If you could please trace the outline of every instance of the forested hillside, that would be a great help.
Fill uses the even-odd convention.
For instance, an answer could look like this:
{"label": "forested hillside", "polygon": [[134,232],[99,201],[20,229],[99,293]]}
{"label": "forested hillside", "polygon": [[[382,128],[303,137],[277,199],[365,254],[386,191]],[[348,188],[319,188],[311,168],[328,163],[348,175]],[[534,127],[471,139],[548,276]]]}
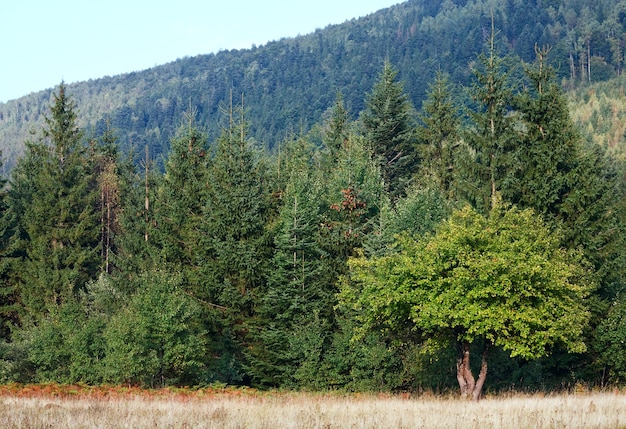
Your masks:
{"label": "forested hillside", "polygon": [[[620,56],[600,60],[599,28],[620,10],[616,3],[412,2],[301,38],[273,42],[262,48],[183,60],[145,72],[72,86],[63,85],[40,97],[39,117],[0,195],[0,382],[51,382],[156,386],[222,384],[314,390],[411,391],[460,389],[461,395],[479,399],[485,390],[540,390],[621,384],[626,379],[624,297],[626,222],[625,167],[617,124],[611,129],[602,118],[619,116],[619,97],[608,93],[621,85]],[[556,22],[596,22],[588,40],[573,26],[574,46],[556,38]],[[524,24],[543,29],[537,41],[513,37],[512,18],[524,8]],[[452,20],[457,42],[441,40],[445,21]],[[437,58],[437,51],[463,58],[458,64]],[[602,64],[610,81],[593,83]],[[582,102],[575,107],[569,102],[563,84]],[[119,117],[119,103],[125,96],[128,117]],[[202,75],[181,72],[197,62]],[[461,41],[474,39],[471,52],[462,51]],[[530,20],[531,11],[554,20]],[[584,129],[586,114],[596,122]],[[169,70],[170,78],[160,78],[158,71]]]}
{"label": "forested hillside", "polygon": [[[183,59],[147,70],[70,85],[68,89],[79,106],[79,122],[90,134],[101,135],[107,121],[118,133],[124,152],[133,147],[136,153],[143,153],[145,144],[150,145],[153,156],[165,152],[182,115],[191,106],[196,109],[198,120],[214,138],[219,134],[220,110],[229,104],[230,93],[245,95],[245,105],[251,119],[250,133],[262,146],[272,148],[286,136],[309,130],[330,107],[338,91],[342,92],[350,116],[354,118],[364,107],[363,96],[371,87],[385,58],[397,67],[413,105],[419,106],[437,70],[448,73],[452,82],[467,85],[471,78],[469,68],[491,31],[492,16],[499,35],[500,48],[528,62],[534,60],[534,45],[551,45],[553,49],[550,59],[560,77],[572,84],[605,80],[621,73],[624,60],[626,2],[615,0],[550,0],[515,1],[511,0],[411,0],[360,19],[329,27],[304,36],[276,41],[252,49],[222,52]],[[9,170],[22,150],[24,141],[32,137],[29,132],[40,127],[51,99],[51,89],[0,105],[0,146],[5,158],[5,171]]]}

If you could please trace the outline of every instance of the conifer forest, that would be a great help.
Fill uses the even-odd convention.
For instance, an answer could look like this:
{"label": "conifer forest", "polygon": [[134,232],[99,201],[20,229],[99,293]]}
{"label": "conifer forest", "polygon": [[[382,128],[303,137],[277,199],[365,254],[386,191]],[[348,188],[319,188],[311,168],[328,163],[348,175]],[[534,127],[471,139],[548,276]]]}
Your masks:
{"label": "conifer forest", "polygon": [[[61,84],[50,91],[0,105],[0,136],[5,174],[0,181],[0,382],[114,384],[147,387],[229,385],[316,391],[456,391],[475,400],[487,391],[552,391],[583,384],[600,388],[626,382],[626,224],[624,54],[626,47],[626,1],[424,1],[412,0],[363,18],[257,48],[183,60],[143,72],[90,82],[94,100],[88,101],[84,84]],[[135,80],[167,80],[164,92],[130,96]],[[118,110],[97,110],[98,93],[116,87],[109,100]],[[188,79],[201,69],[204,77],[178,91],[174,80]],[[305,68],[282,67],[285,76],[275,77],[283,60]],[[450,25],[467,34],[461,45]],[[202,61],[227,66],[203,70]],[[394,34],[393,43],[371,34]],[[228,85],[214,82],[221,72]],[[25,121],[36,130],[25,135]]]}

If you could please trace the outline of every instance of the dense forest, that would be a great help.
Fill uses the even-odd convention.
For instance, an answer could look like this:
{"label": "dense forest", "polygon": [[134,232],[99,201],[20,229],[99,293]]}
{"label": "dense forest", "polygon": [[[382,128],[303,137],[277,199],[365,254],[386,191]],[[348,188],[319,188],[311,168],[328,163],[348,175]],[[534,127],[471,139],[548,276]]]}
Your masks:
{"label": "dense forest", "polygon": [[[468,85],[472,78],[470,66],[491,31],[492,15],[498,34],[499,49],[526,62],[534,61],[534,45],[554,47],[549,58],[559,78],[572,88],[583,83],[597,82],[621,75],[624,61],[626,2],[622,0],[410,0],[365,17],[318,30],[312,34],[270,42],[262,46],[179,59],[171,63],[146,70],[69,85],[69,89],[78,105],[78,123],[89,134],[99,136],[109,125],[116,130],[122,150],[143,153],[145,144],[149,144],[154,158],[169,152],[169,143],[185,110],[195,109],[198,122],[205,125],[212,141],[219,136],[221,111],[229,106],[229,93],[246,94],[246,108],[251,119],[249,134],[266,148],[273,148],[288,135],[310,130],[332,105],[337,92],[342,92],[348,114],[353,120],[364,108],[363,94],[370,90],[383,61],[388,58],[396,68],[413,104],[419,108],[437,71],[447,73],[455,84]],[[0,147],[5,159],[5,174],[9,172],[31,134],[44,125],[43,115],[52,101],[52,88],[0,105]],[[459,103],[469,102],[462,97]]]}
{"label": "dense forest", "polygon": [[[483,8],[472,16],[483,21],[464,66],[436,71],[413,79],[423,67],[406,43],[418,43],[409,34],[436,34],[437,24],[486,2],[408,2],[364,19],[323,31],[354,32],[374,19],[419,12],[431,30],[395,29],[407,57],[393,56],[391,47],[357,72],[372,77],[359,97],[335,84],[315,87],[317,60],[311,59],[310,94],[331,102],[317,106],[305,97],[292,97],[313,109],[292,114],[303,125],[289,133],[287,123],[268,129],[267,118],[279,119],[289,107],[289,99],[274,90],[275,104],[259,105],[271,92],[244,91],[233,79],[218,105],[198,104],[178,92],[163,100],[178,105],[164,123],[177,124],[166,145],[153,134],[134,134],[141,146],[128,145],[129,129],[105,114],[95,128],[78,112],[91,109],[77,86],[60,85],[40,113],[42,119],[12,167],[0,194],[0,382],[114,383],[147,386],[229,384],[266,388],[410,391],[459,389],[463,395],[477,399],[484,390],[535,390],[618,384],[626,379],[624,273],[625,218],[624,160],[614,136],[596,112],[595,128],[582,130],[586,103],[609,107],[605,115],[616,115],[600,86],[591,86],[602,52],[597,39],[579,39],[585,49],[557,43],[550,45],[533,33],[514,44],[531,50],[521,57],[510,54],[512,28],[498,32],[498,21],[521,9],[560,16],[571,9],[604,22],[621,10],[612,2],[536,2],[491,2],[494,20]],[[323,32],[247,51],[214,55],[254,55],[274,47],[312,43]],[[597,85],[619,85],[620,60],[608,56],[603,62],[609,81]],[[583,100],[578,111],[569,105],[564,82]],[[346,42],[336,49],[361,49],[367,42]],[[402,58],[417,61],[409,75]],[[422,104],[414,104],[416,91],[423,91]],[[206,110],[216,109],[220,119],[210,119]],[[457,42],[441,52],[460,52]],[[270,84],[269,75],[255,84]]]}

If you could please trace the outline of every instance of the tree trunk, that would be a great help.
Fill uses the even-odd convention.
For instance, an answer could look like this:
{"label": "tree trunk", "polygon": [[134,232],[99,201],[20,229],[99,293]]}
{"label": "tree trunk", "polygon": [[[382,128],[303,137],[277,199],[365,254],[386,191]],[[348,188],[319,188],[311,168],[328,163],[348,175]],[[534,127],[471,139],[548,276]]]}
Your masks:
{"label": "tree trunk", "polygon": [[457,379],[459,383],[460,391],[463,398],[467,397],[474,392],[475,384],[475,380],[472,373],[470,365],[470,347],[469,343],[464,341],[459,346],[459,352],[457,360]]}
{"label": "tree trunk", "polygon": [[459,385],[462,399],[471,397],[473,401],[478,401],[481,396],[483,387],[486,379],[488,366],[487,363],[488,348],[489,344],[486,342],[483,349],[482,356],[481,368],[478,379],[479,380],[475,380],[470,367],[470,344],[465,341],[459,344],[457,362],[457,378]]}
{"label": "tree trunk", "polygon": [[478,401],[481,396],[483,387],[486,379],[488,366],[487,363],[487,358],[489,342],[485,342],[482,354],[481,368],[478,379],[473,392],[472,397],[473,401]]}

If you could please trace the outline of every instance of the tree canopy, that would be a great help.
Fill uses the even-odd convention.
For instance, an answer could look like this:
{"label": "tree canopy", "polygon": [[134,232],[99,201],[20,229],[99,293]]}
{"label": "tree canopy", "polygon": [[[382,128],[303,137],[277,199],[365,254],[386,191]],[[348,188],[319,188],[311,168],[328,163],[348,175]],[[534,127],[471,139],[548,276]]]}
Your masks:
{"label": "tree canopy", "polygon": [[[585,300],[594,289],[594,284],[585,269],[585,263],[580,253],[561,249],[558,233],[552,232],[532,210],[522,210],[497,202],[486,218],[469,207],[458,210],[431,235],[417,241],[408,236],[398,238],[400,252],[382,257],[350,259],[352,283],[347,281],[342,292],[344,303],[357,310],[364,327],[377,327],[394,332],[409,322],[425,337],[450,337],[461,344],[467,345],[479,341],[508,350],[512,356],[533,359],[546,355],[558,344],[573,352],[584,352],[586,348],[583,338],[584,327],[589,323],[590,313]],[[478,397],[482,383],[477,389],[467,381],[472,378],[460,373],[462,391]],[[469,346],[464,346],[462,351],[469,354]],[[463,368],[462,356],[458,370]]]}

